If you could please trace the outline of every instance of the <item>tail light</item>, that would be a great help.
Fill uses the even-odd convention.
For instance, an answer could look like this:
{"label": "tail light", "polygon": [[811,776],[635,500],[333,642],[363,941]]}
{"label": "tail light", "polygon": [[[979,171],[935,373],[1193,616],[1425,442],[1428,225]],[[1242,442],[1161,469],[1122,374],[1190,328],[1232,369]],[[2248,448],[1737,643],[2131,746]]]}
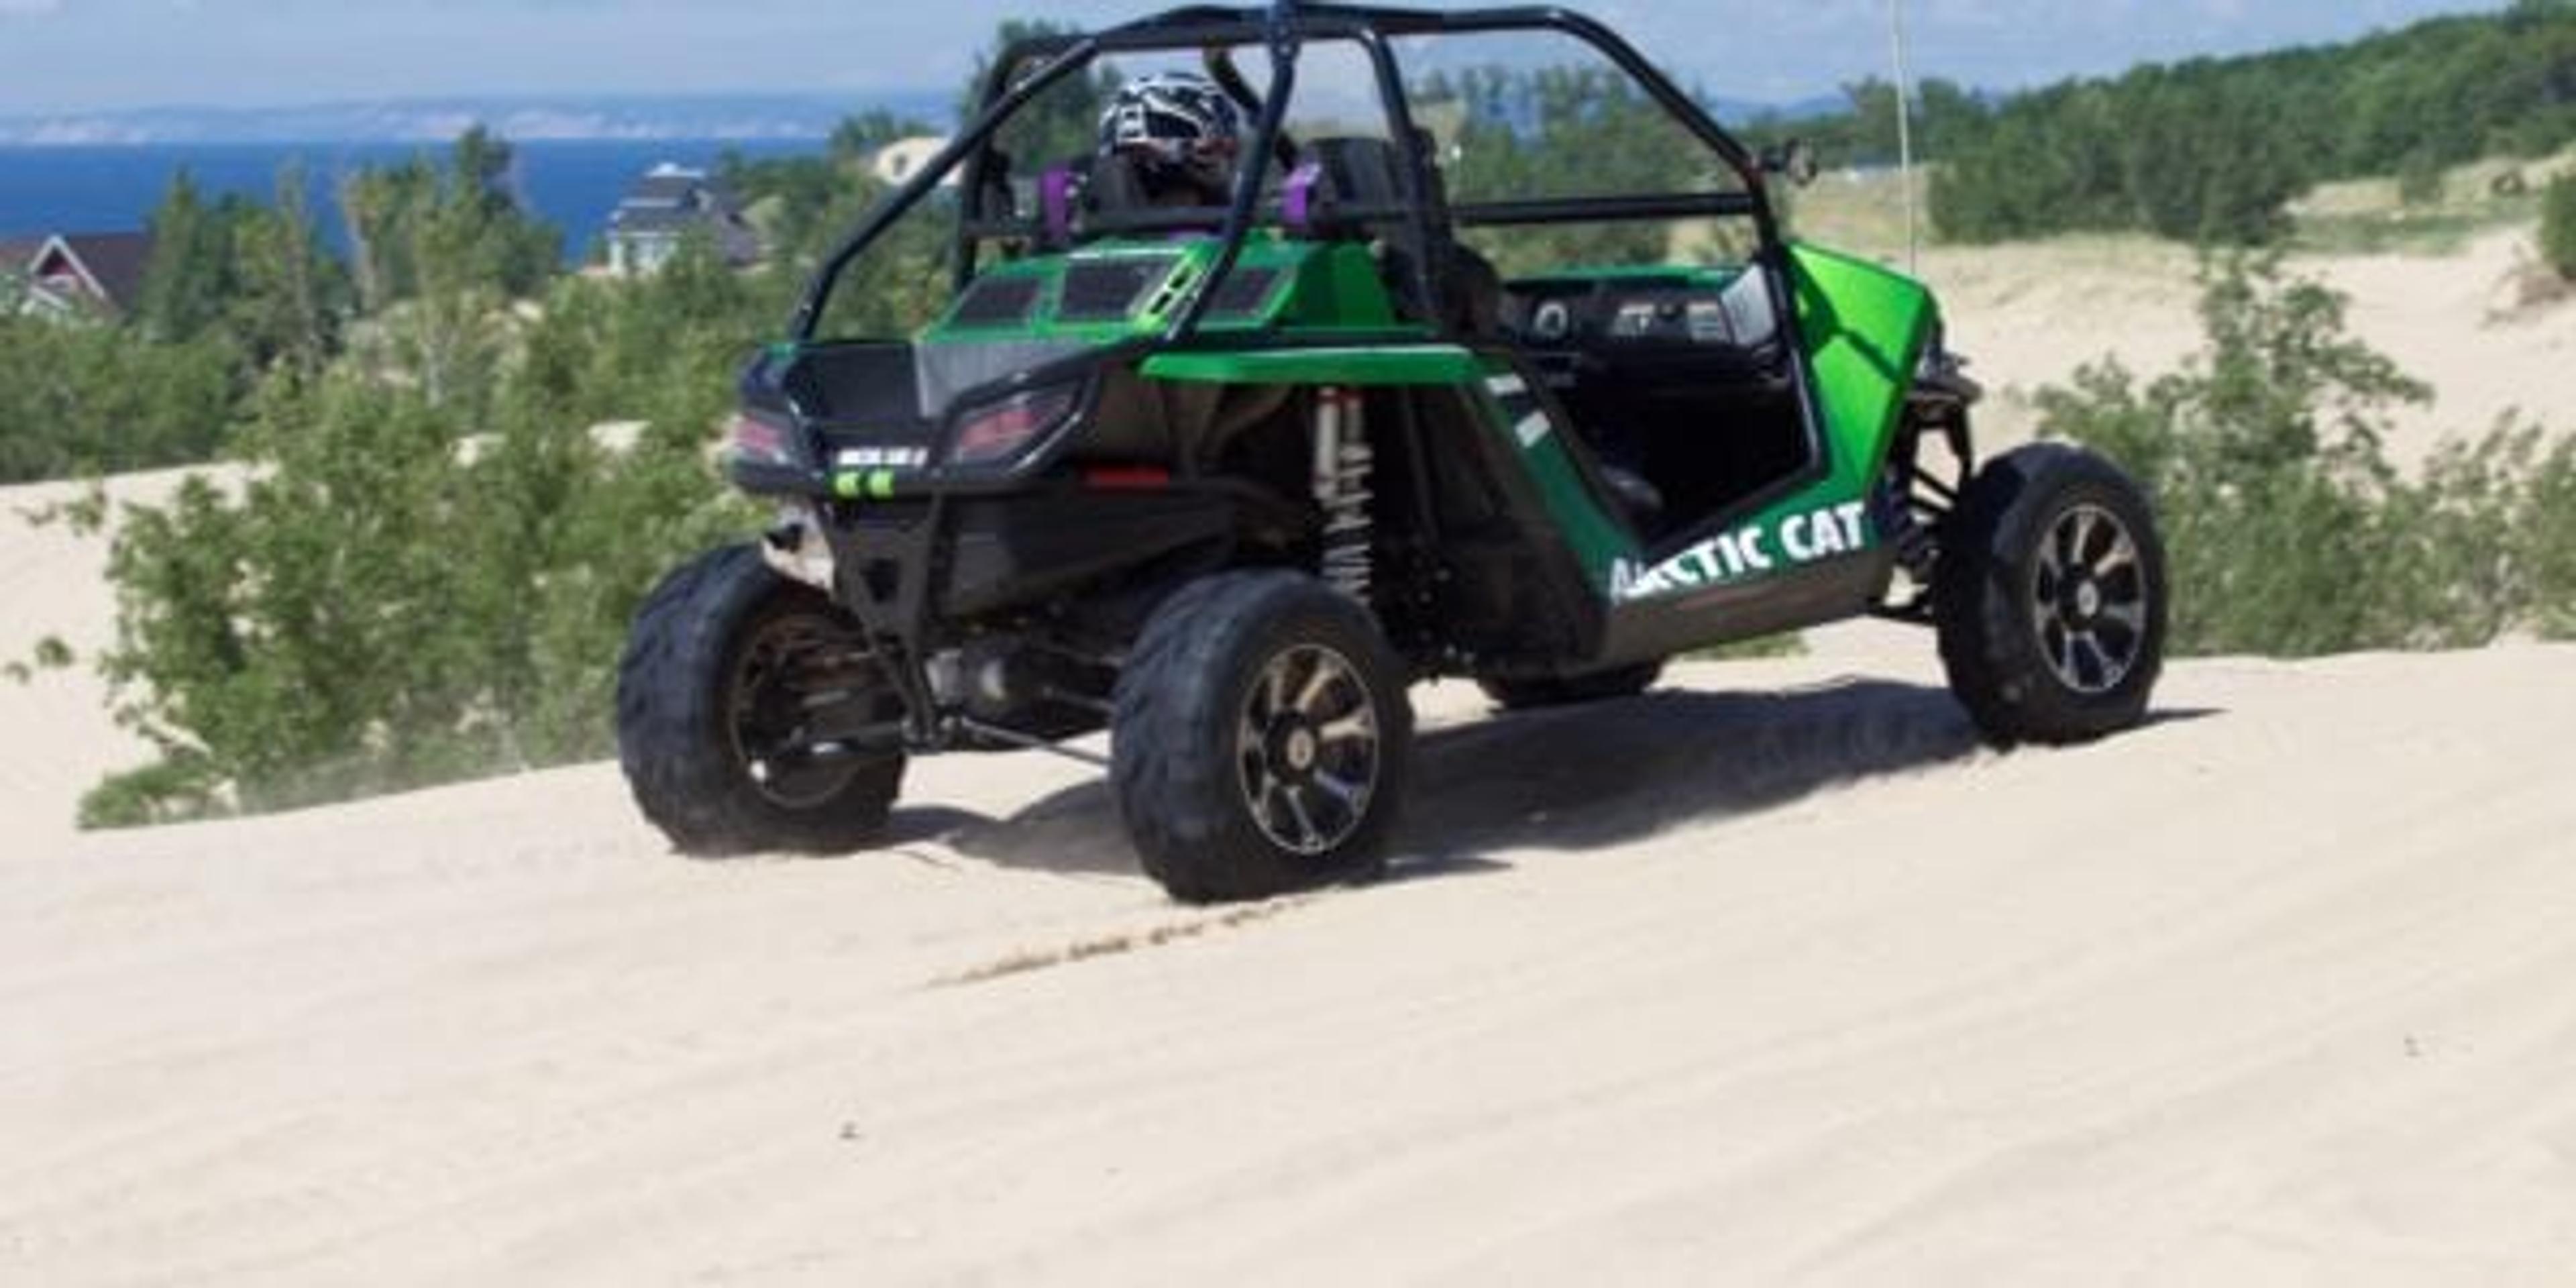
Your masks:
{"label": "tail light", "polygon": [[1066,387],[1030,392],[969,412],[960,422],[952,440],[948,458],[951,463],[973,465],[1008,459],[1026,451],[1035,441],[1070,418],[1076,407],[1077,391]]}
{"label": "tail light", "polygon": [[788,430],[782,426],[747,415],[738,415],[732,422],[729,437],[730,450],[737,458],[772,464],[792,464],[795,456],[790,447]]}

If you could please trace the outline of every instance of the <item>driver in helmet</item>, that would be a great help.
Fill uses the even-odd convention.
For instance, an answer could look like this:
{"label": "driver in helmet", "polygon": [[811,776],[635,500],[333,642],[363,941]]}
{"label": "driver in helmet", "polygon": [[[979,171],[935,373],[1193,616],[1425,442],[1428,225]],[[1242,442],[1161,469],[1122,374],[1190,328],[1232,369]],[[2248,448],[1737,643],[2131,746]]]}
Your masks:
{"label": "driver in helmet", "polygon": [[1160,207],[1214,207],[1229,203],[1241,141],[1239,108],[1212,79],[1195,73],[1173,72],[1136,77],[1119,89],[1100,119],[1099,152],[1102,159],[1127,159],[1149,205]]}

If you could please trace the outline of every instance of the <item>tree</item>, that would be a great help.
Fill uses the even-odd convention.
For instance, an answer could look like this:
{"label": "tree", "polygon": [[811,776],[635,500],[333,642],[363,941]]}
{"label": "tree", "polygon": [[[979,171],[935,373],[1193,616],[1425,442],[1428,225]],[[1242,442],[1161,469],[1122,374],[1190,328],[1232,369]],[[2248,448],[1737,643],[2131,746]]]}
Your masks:
{"label": "tree", "polygon": [[[1062,80],[1018,111],[995,143],[1020,167],[1031,169],[1090,153],[1097,144],[1100,117],[1124,80],[1114,65],[1106,59],[1096,61],[1087,71]],[[1047,20],[1009,19],[1000,24],[990,45],[977,56],[975,67],[958,100],[957,114],[961,125],[975,121],[983,112],[984,90],[996,63],[1019,41],[1072,34],[1076,28]],[[1037,69],[1033,63],[1014,70],[1023,79]]]}
{"label": "tree", "polygon": [[2287,201],[2315,181],[2400,173],[2418,202],[2435,197],[2442,171],[2494,149],[2543,156],[2576,140],[2576,4],[2544,0],[2502,13],[2439,18],[2342,46],[2138,68],[2117,78],[2070,81],[2011,97],[1990,110],[1971,112],[1972,129],[1934,142],[1944,166],[1933,182],[1934,219],[1946,235],[1977,242],[2079,230],[2143,230],[2178,239],[2259,245],[2284,231]]}
{"label": "tree", "polygon": [[350,301],[346,270],[323,243],[310,206],[311,187],[300,164],[291,164],[279,174],[274,204],[249,213],[234,229],[236,295],[227,311],[229,328],[248,352],[254,370],[282,361],[308,372],[318,369],[337,348],[341,319]]}
{"label": "tree", "polygon": [[[460,451],[458,413],[420,382],[388,379],[375,361],[352,353],[312,378],[283,373],[264,384],[237,446],[262,468],[235,491],[190,484],[168,506],[130,511],[110,559],[120,603],[118,643],[105,660],[125,721],[163,750],[158,763],[100,785],[84,806],[92,824],[147,822],[220,808],[270,809],[599,754],[607,745],[607,693],[623,626],[652,580],[676,559],[757,522],[711,475],[707,447],[744,351],[756,289],[699,241],[647,283],[559,280],[500,372],[484,415],[493,431]],[[643,422],[632,443],[601,442],[589,427],[608,418]]]}
{"label": "tree", "polygon": [[2576,281],[2576,174],[2561,174],[2544,189],[2541,234],[2543,260],[2567,280]]}
{"label": "tree", "polygon": [[148,337],[181,343],[205,334],[221,323],[236,285],[233,245],[234,226],[246,212],[232,200],[209,205],[184,167],[175,175],[159,206],[146,222],[154,245],[135,313],[136,322]]}
{"label": "tree", "polygon": [[937,130],[919,121],[878,107],[843,120],[832,133],[828,154],[837,162],[862,163],[887,146],[906,139],[935,134]]}
{"label": "tree", "polygon": [[16,482],[155,467],[207,460],[225,440],[235,399],[239,359],[220,335],[173,343],[142,340],[110,326],[61,323],[0,309],[0,482]]}
{"label": "tree", "polygon": [[342,183],[341,202],[353,249],[352,269],[362,310],[373,315],[411,298],[481,290],[504,299],[526,298],[539,290],[560,266],[560,232],[524,213],[508,188],[514,153],[509,144],[477,126],[457,139],[444,168],[419,155],[397,167],[364,170]]}
{"label": "tree", "polygon": [[[1593,196],[1706,189],[1716,176],[1676,165],[1676,159],[1705,155],[1628,76],[1605,64],[1535,68],[1481,67],[1427,80],[1412,92],[1419,111],[1457,121],[1445,170],[1450,196],[1459,201]],[[1606,265],[1653,263],[1669,258],[1673,229],[1650,220],[1549,225],[1477,231],[1474,243],[1507,277],[1581,264]]]}

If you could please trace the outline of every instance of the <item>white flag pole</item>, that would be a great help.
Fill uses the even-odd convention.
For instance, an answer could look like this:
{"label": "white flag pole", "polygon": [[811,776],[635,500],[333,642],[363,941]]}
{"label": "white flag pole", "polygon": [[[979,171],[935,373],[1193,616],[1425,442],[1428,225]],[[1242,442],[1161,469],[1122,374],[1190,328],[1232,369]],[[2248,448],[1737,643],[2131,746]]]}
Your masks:
{"label": "white flag pole", "polygon": [[1920,215],[1915,185],[1911,119],[1912,85],[1904,19],[1904,0],[1889,0],[1889,16],[1897,95],[1896,111],[1900,153],[1900,176],[1906,220],[1908,273],[1919,273]]}

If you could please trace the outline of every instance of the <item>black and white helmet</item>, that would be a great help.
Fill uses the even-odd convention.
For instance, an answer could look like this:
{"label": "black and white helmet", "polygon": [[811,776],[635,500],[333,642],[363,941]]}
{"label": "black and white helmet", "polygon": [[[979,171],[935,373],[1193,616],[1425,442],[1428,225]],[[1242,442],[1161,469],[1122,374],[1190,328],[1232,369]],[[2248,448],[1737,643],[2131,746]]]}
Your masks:
{"label": "black and white helmet", "polygon": [[1123,154],[1136,158],[1148,180],[1166,181],[1183,179],[1217,191],[1226,188],[1240,144],[1240,114],[1234,102],[1210,78],[1185,71],[1137,77],[1121,87],[1101,117],[1099,148],[1103,155]]}

